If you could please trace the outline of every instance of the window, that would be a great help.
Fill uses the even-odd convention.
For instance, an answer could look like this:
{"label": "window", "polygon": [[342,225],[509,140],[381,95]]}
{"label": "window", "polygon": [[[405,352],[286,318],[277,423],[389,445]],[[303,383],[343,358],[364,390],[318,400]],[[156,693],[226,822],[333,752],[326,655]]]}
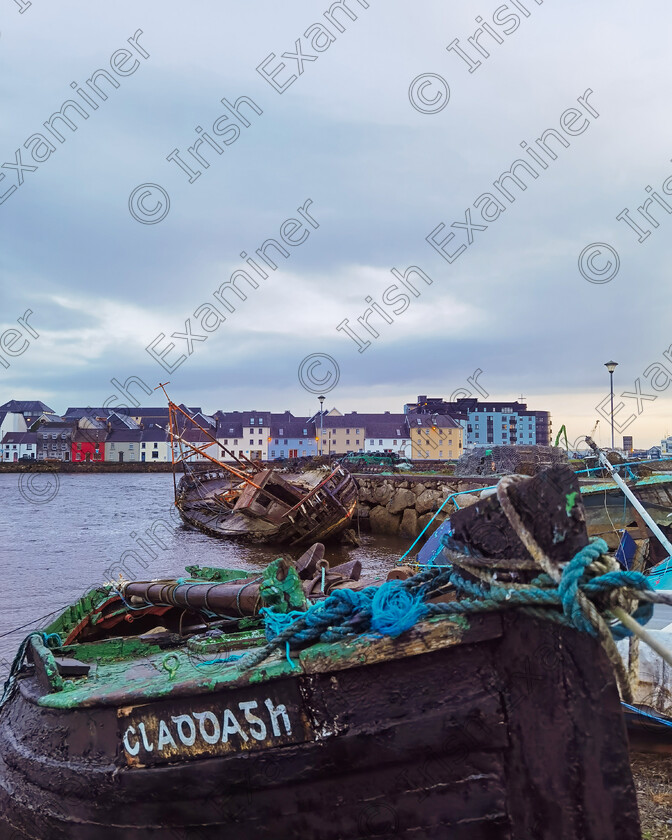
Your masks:
{"label": "window", "polygon": [[374,445],[374,440],[372,439],[370,439],[370,445]]}
{"label": "window", "polygon": [[158,447],[158,442],[154,442],[153,447],[155,449],[159,448]]}
{"label": "window", "polygon": [[303,440],[299,440],[299,445],[303,445]]}
{"label": "window", "polygon": [[158,458],[159,452],[158,454],[158,450],[152,452],[152,458]]}
{"label": "window", "polygon": [[350,440],[348,439],[346,439],[346,445],[350,445]]}
{"label": "window", "polygon": [[32,444],[31,443],[27,443],[29,444],[26,444],[26,448],[29,450],[33,449],[32,448]]}
{"label": "window", "polygon": [[129,450],[133,450],[134,449],[134,445],[135,444],[131,443],[129,445]]}
{"label": "window", "polygon": [[348,429],[350,428],[346,429],[346,434],[348,434],[349,436],[350,432],[350,429]]}
{"label": "window", "polygon": [[283,436],[284,432],[283,428],[279,428],[279,436]]}
{"label": "window", "polygon": [[146,445],[144,441],[141,445],[141,448],[144,449],[146,448]]}
{"label": "window", "polygon": [[257,421],[259,425],[263,425],[263,418],[258,418],[258,421]]}
{"label": "window", "polygon": [[381,444],[382,445],[383,442],[382,439],[379,439],[378,443],[380,447]]}
{"label": "window", "polygon": [[[360,441],[358,438],[356,441],[356,445],[360,446]],[[302,443],[301,440],[300,443]]]}
{"label": "window", "polygon": [[258,440],[258,445],[261,446],[263,445],[263,441],[262,440]]}
{"label": "window", "polygon": [[[307,436],[307,429],[303,429],[303,433],[304,437]],[[304,453],[305,455],[305,452]]]}
{"label": "window", "polygon": [[[271,457],[275,457],[275,450],[273,450],[275,449],[271,450]],[[277,445],[277,440],[276,443]]]}
{"label": "window", "polygon": [[237,445],[238,443],[238,439],[234,439],[233,443],[235,444],[233,445]]}
{"label": "window", "polygon": [[249,423],[251,424],[249,425],[254,425],[254,418],[250,418]]}
{"label": "window", "polygon": [[250,435],[254,435],[254,429],[251,428],[249,429]]}

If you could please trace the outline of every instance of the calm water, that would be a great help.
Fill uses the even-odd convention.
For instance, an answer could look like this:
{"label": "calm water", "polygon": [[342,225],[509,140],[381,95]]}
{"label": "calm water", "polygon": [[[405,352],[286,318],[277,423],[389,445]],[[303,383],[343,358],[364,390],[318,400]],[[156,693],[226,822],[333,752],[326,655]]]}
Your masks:
{"label": "calm water", "polygon": [[[277,556],[277,549],[220,541],[182,527],[172,502],[173,486],[171,474],[102,474],[82,475],[37,473],[33,474],[0,474],[0,678],[4,677],[19,644],[29,630],[44,623],[35,620],[79,598],[87,590],[123,572],[126,578],[143,579],[180,576],[189,563],[254,570],[262,568]],[[407,542],[363,535],[358,549],[336,546],[326,551],[332,565],[356,558],[361,560],[367,577],[384,573],[407,548]],[[10,633],[26,623],[26,627]]]}
{"label": "calm water", "polygon": [[[87,590],[123,572],[126,578],[141,579],[181,576],[185,566],[194,563],[252,570],[261,569],[277,556],[277,550],[267,546],[249,546],[214,539],[182,527],[172,502],[172,476],[168,474],[106,474],[79,475],[39,474],[0,474],[0,680],[5,676],[19,644],[30,629],[44,625],[41,617],[76,600]],[[361,559],[367,577],[385,573],[408,546],[408,541],[363,535],[361,548],[330,547],[327,555],[333,565],[351,559]],[[658,608],[650,627],[656,630],[672,622],[672,608]]]}

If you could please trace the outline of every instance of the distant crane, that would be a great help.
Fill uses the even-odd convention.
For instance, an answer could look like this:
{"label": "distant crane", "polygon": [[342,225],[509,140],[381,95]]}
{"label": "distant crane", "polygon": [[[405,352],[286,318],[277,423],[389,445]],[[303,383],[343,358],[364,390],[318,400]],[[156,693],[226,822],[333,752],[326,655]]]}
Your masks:
{"label": "distant crane", "polygon": [[[556,436],[554,445],[556,448],[559,444],[562,438],[564,438],[564,444],[567,452],[569,455],[569,444],[567,435],[566,426],[563,424],[560,428]],[[590,433],[590,437],[593,437],[598,426],[600,421],[598,418],[592,429]],[[581,437],[584,438],[583,434]]]}

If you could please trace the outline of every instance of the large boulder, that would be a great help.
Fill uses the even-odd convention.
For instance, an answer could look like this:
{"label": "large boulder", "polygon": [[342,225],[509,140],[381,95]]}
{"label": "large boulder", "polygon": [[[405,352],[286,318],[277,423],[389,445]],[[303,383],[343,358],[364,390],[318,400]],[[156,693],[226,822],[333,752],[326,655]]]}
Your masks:
{"label": "large boulder", "polygon": [[464,508],[469,506],[481,500],[478,493],[465,493],[457,496],[454,500],[459,507],[460,508]]}
{"label": "large boulder", "polygon": [[407,489],[398,489],[390,501],[387,505],[387,510],[391,513],[396,514],[414,506],[416,502],[416,498],[413,492]]}
{"label": "large boulder", "polygon": [[372,495],[373,487],[368,479],[360,479],[357,481],[358,487],[358,497],[361,502],[375,503]]}
{"label": "large boulder", "polygon": [[382,505],[378,505],[370,511],[369,520],[371,532],[381,534],[396,536],[399,532],[401,516],[392,514]]}
{"label": "large boulder", "polygon": [[442,495],[439,491],[433,490],[426,490],[418,496],[415,504],[415,508],[418,514],[422,515],[424,513],[437,510],[442,499]]}
{"label": "large boulder", "polygon": [[418,534],[418,516],[416,511],[412,508],[406,508],[403,513],[400,528],[400,535],[409,538],[415,538]]}
{"label": "large boulder", "polygon": [[389,503],[394,493],[395,489],[392,483],[386,481],[382,484],[373,487],[371,494],[371,501],[378,505],[384,506]]}

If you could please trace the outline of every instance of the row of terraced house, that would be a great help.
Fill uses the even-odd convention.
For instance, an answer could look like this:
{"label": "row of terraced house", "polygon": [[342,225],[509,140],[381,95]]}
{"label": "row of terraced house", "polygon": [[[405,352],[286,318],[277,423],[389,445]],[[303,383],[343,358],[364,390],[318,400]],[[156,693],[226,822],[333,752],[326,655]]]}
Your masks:
{"label": "row of terraced house", "polygon": [[[400,413],[342,413],[335,408],[309,417],[295,416],[290,412],[248,411],[216,412],[212,415],[205,414],[200,408],[183,406],[182,410],[195,422],[182,421],[178,431],[182,441],[198,448],[204,454],[222,460],[245,457],[262,461],[320,455],[339,456],[351,452],[392,452],[416,460],[457,458],[463,453],[462,427],[450,417],[413,417]],[[49,460],[84,462],[169,462],[171,458],[168,408],[141,407],[116,411],[107,408],[71,407],[61,417],[42,402],[12,400],[0,407],[0,449],[2,461]]]}
{"label": "row of terraced house", "polygon": [[[193,459],[209,456],[221,460],[245,457],[261,461],[320,455],[340,456],[350,452],[392,452],[414,460],[455,460],[472,446],[508,443],[549,444],[551,416],[546,412],[530,412],[523,403],[480,403],[470,399],[452,403],[420,396],[417,402],[407,404],[403,413],[341,413],[336,407],[307,417],[267,411],[218,411],[210,416],[199,407],[179,406],[194,422],[188,422],[182,414],[178,431],[182,442],[200,450]],[[131,462],[171,462],[168,407],[141,407],[119,410],[110,408],[70,407],[61,417],[42,402],[11,400],[0,407],[0,461],[36,460]]]}

